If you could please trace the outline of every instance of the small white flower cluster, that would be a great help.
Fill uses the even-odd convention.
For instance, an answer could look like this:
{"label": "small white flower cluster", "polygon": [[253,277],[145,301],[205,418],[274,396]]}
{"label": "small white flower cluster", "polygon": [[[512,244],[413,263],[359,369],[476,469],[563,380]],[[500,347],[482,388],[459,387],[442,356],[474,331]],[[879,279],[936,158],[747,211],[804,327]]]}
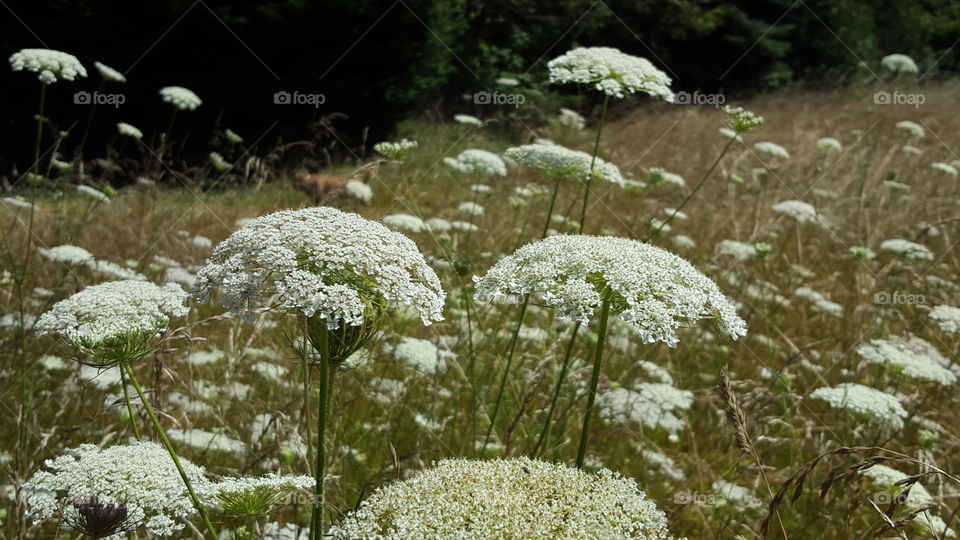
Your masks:
{"label": "small white flower cluster", "polygon": [[125,136],[131,137],[137,139],[142,139],[143,133],[140,129],[130,124],[122,122],[118,122],[116,125],[119,134]]}
{"label": "small white flower cluster", "polygon": [[904,131],[915,137],[925,137],[925,131],[924,127],[917,123],[907,120],[896,122],[895,127],[899,130]]}
{"label": "small white flower cluster", "polygon": [[441,352],[436,345],[429,341],[410,337],[403,337],[400,343],[395,347],[394,354],[396,358],[414,370],[427,375],[438,375],[446,371],[446,365],[445,358],[455,357],[452,353],[445,351]]}
{"label": "small white flower cluster", "polygon": [[506,166],[503,160],[496,154],[484,150],[476,149],[469,149],[462,152],[455,158],[446,157],[442,160],[445,164],[463,173],[475,173],[490,176],[506,176],[507,172]]}
{"label": "small white flower cluster", "polygon": [[428,225],[421,218],[408,214],[391,214],[381,219],[382,223],[387,226],[394,229],[407,231],[415,233],[424,232],[428,230]]}
{"label": "small white flower cluster", "polygon": [[732,256],[739,261],[744,261],[754,257],[757,255],[756,250],[753,245],[735,240],[726,239],[718,243],[717,248],[717,252],[722,255]]}
{"label": "small white flower cluster", "polygon": [[196,428],[186,429],[174,428],[167,430],[167,434],[170,439],[174,441],[197,449],[206,451],[211,450],[229,453],[242,453],[247,451],[246,447],[242,442],[222,433],[216,432],[212,432]]}
{"label": "small white flower cluster", "polygon": [[95,188],[89,186],[83,185],[77,185],[76,190],[80,193],[102,202],[109,204],[111,202],[110,197],[103,192]]}
{"label": "small white flower cluster", "polygon": [[203,490],[197,490],[198,496],[206,500],[211,500],[226,495],[239,494],[256,490],[260,488],[271,488],[281,492],[293,492],[299,490],[312,490],[315,486],[315,479],[310,476],[279,476],[271,474],[260,477],[226,477],[216,482],[205,483]]}
{"label": "small white flower cluster", "polygon": [[372,538],[388,539],[447,538],[477,539],[488,538],[521,538],[535,540],[562,538],[598,539],[615,538],[635,538],[649,540],[671,539],[665,516],[634,482],[604,468],[593,474],[574,468],[524,458],[479,460],[457,459],[443,460],[407,480],[381,487],[328,533],[335,539]]}
{"label": "small white flower cluster", "polygon": [[580,130],[584,128],[586,124],[586,121],[584,117],[575,111],[565,108],[559,108],[558,123],[562,126],[576,130]]}
{"label": "small white flower cluster", "polygon": [[861,345],[857,350],[858,354],[871,364],[889,365],[908,378],[934,382],[941,385],[951,385],[957,382],[957,374],[948,369],[916,347],[911,347],[908,338],[875,339],[866,344]]}
{"label": "small white flower cluster", "polygon": [[677,174],[665,170],[659,167],[651,167],[648,172],[648,181],[651,185],[668,184],[684,187],[686,183],[683,177]]}
{"label": "small white flower cluster", "polygon": [[842,151],[842,143],[838,139],[830,137],[824,137],[816,140],[816,149],[823,151]]}
{"label": "small white flower cluster", "polygon": [[760,511],[765,509],[766,505],[754,495],[752,491],[742,486],[718,479],[712,483],[711,488],[728,504],[740,510]]}
{"label": "small white flower cluster", "polygon": [[529,294],[540,296],[547,305],[556,308],[558,318],[578,320],[585,324],[603,302],[604,289],[609,288],[615,310],[619,310],[621,319],[633,325],[644,343],[661,341],[673,347],[679,341],[675,331],[683,324],[691,324],[702,318],[712,318],[733,340],[746,334],[746,323],[737,315],[733,306],[712,281],[679,256],[645,243],[623,238],[580,235],[557,235],[527,245],[496,263],[483,277],[475,276],[477,301]]}
{"label": "small white flower cluster", "polygon": [[889,251],[897,254],[911,260],[934,260],[933,253],[924,245],[903,239],[889,239],[882,242],[879,247],[882,251]]}
{"label": "small white flower cluster", "polygon": [[396,160],[401,160],[407,155],[409,151],[418,146],[417,142],[405,138],[398,142],[382,142],[374,145],[374,150],[389,159]]}
{"label": "small white flower cluster", "polygon": [[211,164],[215,170],[222,172],[229,170],[233,165],[226,161],[222,155],[212,150],[209,154]]}
{"label": "small white flower cluster", "polygon": [[57,303],[38,320],[36,327],[39,334],[55,333],[71,344],[86,347],[94,347],[104,341],[129,335],[151,336],[167,326],[171,318],[185,316],[190,310],[184,305],[187,295],[179,285],[170,283],[161,287],[149,282],[137,280],[126,280],[105,283],[88,287],[68,298]]}
{"label": "small white flower cluster", "polygon": [[478,126],[478,127],[483,125],[483,121],[476,117],[471,115],[463,114],[455,114],[453,117],[454,121],[458,123],[463,125]]}
{"label": "small white flower cluster", "polygon": [[49,248],[39,248],[38,252],[51,261],[59,263],[77,265],[89,265],[93,263],[95,259],[93,255],[85,249],[74,245],[62,245]]}
{"label": "small white flower cluster", "polygon": [[931,168],[938,171],[943,172],[953,177],[957,177],[960,173],[957,168],[952,165],[944,163],[939,162],[931,163]]}
{"label": "small white flower cluster", "polygon": [[[875,487],[881,487],[889,496],[885,498],[891,501],[897,496],[901,495],[905,488],[900,482],[908,478],[907,474],[887,466],[878,464],[863,470],[862,474],[871,480]],[[935,532],[935,538],[957,538],[956,532],[948,527],[946,523],[941,517],[926,511],[918,515],[913,521]],[[936,506],[936,501],[921,483],[914,483],[908,495],[903,503],[906,508],[912,510],[927,506]]]}
{"label": "small white flower cluster", "polygon": [[[88,444],[66,450],[63,455],[45,462],[46,470],[37,471],[24,485],[29,517],[35,522],[58,516],[77,499],[96,497],[102,502],[126,504],[129,523],[141,522],[147,531],[158,536],[170,536],[185,526],[184,520],[193,515],[194,511],[183,482],[166,450],[160,445],[150,442],[140,442],[134,444],[113,446],[102,450],[96,446]],[[205,477],[203,468],[181,458],[181,464],[194,487],[199,490],[209,489],[210,481]]]}
{"label": "small white flower cluster", "polygon": [[788,159],[790,156],[788,151],[783,147],[775,143],[768,141],[762,141],[754,144],[754,149],[772,156],[784,159]]}
{"label": "small white flower cluster", "polygon": [[662,71],[658,69],[647,59],[626,54],[616,48],[598,47],[581,47],[572,50],[548,62],[550,83],[574,83],[592,85],[598,90],[611,97],[622,98],[627,94],[644,93],[668,101],[673,101],[674,95],[670,89],[671,79]]}
{"label": "small white flower cluster", "polygon": [[202,100],[192,91],[186,88],[178,86],[169,86],[162,88],[159,92],[164,102],[171,104],[179,110],[195,110],[202,104]]}
{"label": "small white flower cluster", "polygon": [[[541,139],[533,144],[510,148],[503,154],[508,158],[513,160],[523,166],[539,169],[548,173],[568,176],[585,181],[590,177],[592,156],[587,153],[570,149],[547,140]],[[595,176],[624,187],[626,183],[618,167],[597,157],[594,163],[593,171]]]}
{"label": "small white flower cluster", "polygon": [[816,310],[837,317],[842,317],[844,312],[841,305],[828,299],[822,294],[808,287],[804,286],[798,288],[794,291],[794,295],[798,297],[803,298],[811,302]]}
{"label": "small white flower cluster", "polygon": [[772,208],[775,212],[791,217],[801,223],[815,223],[822,222],[823,218],[818,213],[814,206],[805,202],[797,200],[786,200],[773,205]]}
{"label": "small white flower cluster", "polygon": [[344,186],[345,193],[350,197],[354,198],[368,204],[372,201],[373,195],[373,191],[369,184],[360,180],[351,179],[346,182]]}
{"label": "small white flower cluster", "polygon": [[885,55],[881,60],[882,67],[887,70],[894,73],[907,73],[914,74],[918,73],[918,66],[912,58],[903,54],[898,54]]}
{"label": "small white flower cluster", "polygon": [[122,83],[126,82],[126,77],[120,72],[98,61],[94,61],[94,65],[103,78],[108,81]]}
{"label": "small white flower cluster", "polygon": [[876,389],[857,383],[843,383],[835,387],[822,387],[815,390],[810,394],[808,398],[826,401],[832,408],[843,409],[865,418],[871,422],[897,431],[903,427],[903,419],[908,417],[908,413],[896,397]]}
{"label": "small white flower cluster", "polygon": [[13,71],[20,71],[27,70],[38,74],[38,79],[43,83],[48,85],[56,82],[58,78],[71,81],[78,77],[87,77],[87,71],[75,56],[59,51],[47,49],[23,49],[9,57],[9,61]]}
{"label": "small white flower cluster", "polygon": [[952,333],[960,333],[960,308],[947,305],[938,305],[933,308],[929,315],[931,319],[937,322],[942,331]]}
{"label": "small white flower cluster", "polygon": [[363,324],[368,299],[351,282],[355,280],[369,280],[369,285],[386,300],[412,306],[418,311],[424,324],[440,321],[446,296],[436,274],[410,239],[375,222],[328,207],[316,207],[300,210],[279,211],[250,221],[217,246],[205,267],[198,272],[196,291],[204,300],[212,287],[220,287],[223,292],[222,304],[234,310],[245,310],[249,314],[262,299],[275,293],[279,294],[286,308],[298,310],[308,317],[321,315],[333,329],[344,323],[355,326]]}
{"label": "small white flower cluster", "polygon": [[467,201],[459,204],[457,210],[462,213],[472,216],[477,217],[485,215],[485,209],[483,206],[473,202]]}
{"label": "small white flower cluster", "polygon": [[674,411],[689,410],[693,401],[693,392],[678,389],[670,384],[662,383],[638,383],[633,390],[622,387],[614,387],[602,393],[597,399],[597,404],[601,418],[623,423],[632,422],[652,430],[659,428],[675,434],[685,428],[685,422],[676,415]]}

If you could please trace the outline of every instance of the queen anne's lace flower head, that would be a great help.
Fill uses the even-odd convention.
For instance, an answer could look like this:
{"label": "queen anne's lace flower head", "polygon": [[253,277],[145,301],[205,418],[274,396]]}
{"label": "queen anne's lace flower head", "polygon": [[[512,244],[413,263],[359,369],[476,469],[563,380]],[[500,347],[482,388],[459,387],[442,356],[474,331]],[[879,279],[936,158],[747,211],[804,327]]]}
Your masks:
{"label": "queen anne's lace flower head", "polygon": [[418,311],[424,324],[441,320],[445,296],[438,278],[410,239],[375,222],[328,207],[316,207],[300,210],[280,211],[248,222],[217,246],[207,264],[197,275],[196,293],[204,300],[212,287],[222,289],[222,303],[231,309],[250,311],[268,297],[277,293],[286,308],[298,311],[308,317],[318,316],[335,329],[342,323],[353,326],[362,325],[370,303],[384,300],[410,305]]}
{"label": "queen anne's lace flower head", "polygon": [[817,140],[816,145],[816,149],[823,151],[842,151],[842,143],[838,139],[830,137],[824,137]]}
{"label": "queen anne's lace flower head", "polygon": [[443,162],[447,165],[461,172],[468,173],[476,173],[491,176],[506,176],[507,172],[506,166],[503,160],[496,154],[484,150],[476,149],[469,149],[462,152],[455,158],[444,158]]}
{"label": "queen anne's lace flower head", "polygon": [[118,133],[121,135],[127,136],[138,139],[142,139],[143,135],[142,131],[134,126],[130,124],[122,122],[118,122],[117,127]]}
{"label": "queen anne's lace flower head", "polygon": [[702,318],[712,318],[733,340],[746,334],[746,324],[736,313],[734,308],[713,282],[680,257],[648,244],[624,238],[608,237],[558,235],[525,246],[496,263],[483,277],[475,276],[477,301],[530,294],[541,298],[548,305],[557,309],[558,318],[587,322],[596,309],[602,305],[605,288],[610,287],[611,308],[623,320],[634,325],[645,343],[660,341],[673,346],[679,341],[675,331],[683,324],[691,324]]}
{"label": "queen anne's lace flower head", "polygon": [[896,397],[876,389],[857,383],[843,383],[835,387],[826,387],[818,388],[810,394],[808,398],[826,401],[832,408],[844,409],[864,418],[871,422],[897,431],[903,427],[903,419],[909,415]]}
{"label": "queen anne's lace flower head", "polygon": [[147,281],[126,280],[109,282],[91,286],[56,304],[38,320],[36,327],[39,334],[57,334],[73,347],[96,357],[104,366],[135,359],[146,353],[145,342],[167,327],[171,318],[185,316],[190,310],[184,304],[188,294],[177,284],[169,283],[161,287]]}
{"label": "queen anne's lace flower head", "polygon": [[106,80],[114,82],[123,83],[128,79],[120,72],[98,61],[93,63],[94,64],[101,76]]}
{"label": "queen anne's lace flower head", "polygon": [[903,54],[891,54],[883,57],[881,60],[882,67],[894,73],[918,73],[918,67],[912,58]]}
{"label": "queen anne's lace flower head", "polygon": [[622,387],[615,387],[603,392],[597,399],[600,417],[622,423],[633,422],[652,430],[659,428],[672,433],[682,431],[686,423],[674,413],[675,411],[688,410],[694,401],[692,392],[675,388],[672,384],[662,383],[640,383],[632,390]]}
{"label": "queen anne's lace flower head", "polygon": [[729,125],[728,129],[730,133],[725,133],[721,130],[722,133],[730,138],[737,139],[740,133],[744,133],[758,127],[764,123],[764,118],[740,107],[735,107],[725,106],[723,110],[729,119]]}
{"label": "queen anne's lace flower head", "polygon": [[398,161],[403,159],[410,151],[418,146],[418,142],[404,138],[397,142],[382,142],[374,145],[374,150],[389,159]]}
{"label": "queen anne's lace flower head", "polygon": [[450,459],[441,461],[410,479],[388,485],[377,490],[357,509],[329,531],[334,539],[361,538],[519,538],[530,539],[579,538],[585,539],[626,538],[661,540],[670,538],[665,516],[634,482],[604,468],[593,474],[574,468],[524,458],[487,460]]}
{"label": "queen anne's lace flower head", "polygon": [[882,242],[879,247],[882,251],[889,251],[897,254],[911,260],[933,260],[933,253],[924,245],[903,239],[889,239]]}
{"label": "queen anne's lace flower head", "polygon": [[612,97],[623,98],[626,94],[643,93],[668,101],[673,101],[674,96],[670,88],[671,80],[666,74],[644,58],[626,54],[616,48],[596,47],[580,47],[572,50],[548,62],[550,83],[575,83],[592,85],[598,90]]}
{"label": "queen anne's lace flower head", "polygon": [[776,212],[791,217],[801,223],[816,223],[822,220],[822,216],[820,216],[814,206],[805,202],[797,200],[788,200],[777,203],[771,207]]}
{"label": "queen anne's lace flower head", "polygon": [[947,305],[938,305],[933,308],[929,315],[930,318],[937,322],[942,331],[952,333],[960,333],[960,308]]}
{"label": "queen anne's lace flower head", "polygon": [[583,129],[586,124],[585,118],[580,114],[573,110],[565,108],[559,108],[558,123],[562,126],[577,130]]}
{"label": "queen anne's lace flower head", "polygon": [[[129,522],[140,523],[148,531],[159,536],[170,536],[185,526],[185,520],[193,515],[194,509],[183,482],[167,452],[162,446],[151,442],[140,442],[128,445],[118,445],[104,449],[88,444],[66,450],[63,455],[45,462],[45,470],[38,471],[23,486],[30,519],[36,522],[59,516],[78,499],[98,498],[101,503],[125,503]],[[205,476],[203,469],[181,458],[181,463],[193,486],[199,491],[208,491],[210,482]]]}
{"label": "queen anne's lace flower head", "polygon": [[186,88],[178,86],[169,86],[161,89],[160,94],[164,102],[172,104],[179,110],[195,110],[202,104],[202,100],[192,91]]}
{"label": "queen anne's lace flower head", "polygon": [[941,385],[951,385],[957,382],[957,375],[952,371],[931,357],[923,350],[915,346],[915,342],[903,337],[896,337],[887,339],[875,339],[866,344],[861,345],[857,350],[858,354],[871,364],[886,365],[899,372],[905,377],[922,381],[934,382]]}
{"label": "queen anne's lace flower head", "polygon": [[13,71],[20,71],[27,70],[38,74],[38,79],[45,84],[51,84],[60,79],[71,81],[78,77],[87,77],[87,71],[75,56],[59,51],[47,49],[23,49],[9,57],[10,64]]}
{"label": "queen anne's lace flower head", "polygon": [[936,162],[931,164],[931,168],[938,171],[943,172],[953,177],[957,177],[960,173],[957,168],[952,165],[940,162]]}
{"label": "queen anne's lace flower head", "polygon": [[[503,154],[508,158],[524,166],[539,169],[550,174],[557,174],[585,181],[590,177],[592,156],[587,153],[570,149],[546,140],[540,139],[536,143],[510,148]],[[617,166],[596,157],[593,170],[596,177],[623,186],[627,183]]]}
{"label": "queen anne's lace flower head", "polygon": [[457,114],[453,116],[454,121],[460,124],[466,125],[477,126],[483,126],[483,121],[476,117],[471,115],[463,114]]}
{"label": "queen anne's lace flower head", "polygon": [[754,143],[754,149],[772,156],[784,159],[788,159],[790,156],[788,151],[783,147],[775,143],[767,141]]}
{"label": "queen anne's lace flower head", "polygon": [[921,125],[917,123],[907,120],[903,120],[896,123],[896,128],[901,131],[904,131],[915,137],[925,137],[925,128]]}

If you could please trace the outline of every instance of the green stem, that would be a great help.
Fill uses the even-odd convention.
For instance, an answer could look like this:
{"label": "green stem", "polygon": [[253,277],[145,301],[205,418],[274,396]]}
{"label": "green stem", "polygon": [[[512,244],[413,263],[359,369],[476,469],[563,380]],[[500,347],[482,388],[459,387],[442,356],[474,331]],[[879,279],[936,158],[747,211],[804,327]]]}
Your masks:
{"label": "green stem", "polygon": [[547,414],[544,422],[544,426],[533,450],[530,456],[536,456],[544,444],[548,442],[551,427],[551,423],[561,389],[569,368],[571,355],[581,323],[578,321],[574,326],[566,349],[561,371],[556,382]]}
{"label": "green stem", "polygon": [[141,440],[141,436],[130,401],[127,385],[126,376],[124,369],[120,367],[121,382],[125,404],[132,429],[137,442]]}
{"label": "green stem", "polygon": [[527,310],[530,295],[526,295],[523,303],[515,326],[512,333],[510,344],[508,349],[507,358],[503,374],[501,378],[493,411],[489,419],[489,424],[488,428],[481,451],[481,455],[485,455],[486,449],[491,437],[500,408],[505,388],[505,386],[510,370],[519,333]]}
{"label": "green stem", "polygon": [[184,483],[193,505],[202,519],[210,537],[215,540],[219,537],[217,533],[194,490],[191,483],[182,466],[177,454],[159,421],[152,407],[143,392],[129,362],[124,362],[122,365],[149,417],[162,442],[174,463]]}
{"label": "green stem", "polygon": [[588,395],[588,399],[583,422],[576,463],[577,468],[582,468],[585,456],[596,395],[607,328],[612,292],[607,285],[604,295],[598,331],[598,339],[594,353],[594,362]]}
{"label": "green stem", "polygon": [[609,101],[609,96],[607,93],[604,98],[601,114],[600,122],[598,128],[591,160],[589,175],[587,179],[580,221],[580,234],[584,232],[584,227],[587,210],[591,184],[594,174],[594,168],[597,157],[602,132],[605,122]]}
{"label": "green stem", "polygon": [[643,242],[648,242],[659,234],[662,229],[678,214],[701,188],[733,144],[737,139],[735,137],[730,139],[725,147],[693,189],[682,202],[670,215],[667,219],[662,222],[657,228],[649,233],[643,240]]}
{"label": "green stem", "polygon": [[557,173],[553,192],[551,198],[547,215],[542,233],[541,239],[545,239],[552,219],[552,216],[559,189],[562,176]]}
{"label": "green stem", "polygon": [[326,434],[330,411],[334,372],[329,355],[329,331],[326,324],[320,324],[321,329],[319,346],[321,359],[320,363],[319,400],[315,473],[315,499],[312,515],[310,535],[311,540],[319,540],[322,536],[322,524],[324,501],[324,483],[326,463]]}

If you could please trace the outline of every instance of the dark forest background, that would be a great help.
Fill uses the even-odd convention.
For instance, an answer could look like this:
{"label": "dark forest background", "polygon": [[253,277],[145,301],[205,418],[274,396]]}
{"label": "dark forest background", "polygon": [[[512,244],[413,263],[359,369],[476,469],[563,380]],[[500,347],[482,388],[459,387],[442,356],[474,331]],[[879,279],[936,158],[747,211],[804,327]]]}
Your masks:
{"label": "dark forest background", "polygon": [[[911,55],[920,66],[923,80],[957,71],[956,41],[960,38],[960,2],[945,0],[803,0],[711,1],[563,0],[536,2],[511,0],[447,0],[207,1],[155,0],[134,3],[113,0],[73,0],[49,2],[5,2],[1,8],[0,52],[6,57],[21,48],[46,47],[75,54],[87,68],[90,76],[77,82],[56,82],[48,94],[46,114],[62,130],[74,125],[65,150],[80,137],[89,108],[72,103],[74,91],[98,89],[101,79],[92,64],[98,60],[127,74],[127,84],[106,86],[105,92],[123,92],[127,102],[119,108],[99,107],[87,147],[94,153],[115,135],[115,121],[126,121],[148,132],[163,131],[173,109],[159,100],[158,89],[171,84],[193,89],[205,102],[200,109],[177,116],[176,135],[191,134],[186,147],[203,154],[215,129],[230,128],[259,147],[308,138],[330,125],[347,146],[380,140],[401,120],[430,109],[444,113],[478,111],[464,96],[483,89],[495,89],[494,80],[505,75],[521,80],[524,91],[546,90],[546,62],[574,46],[611,46],[649,59],[674,77],[674,90],[752,93],[795,84],[844,85],[878,69],[879,57],[894,52]],[[39,83],[33,74],[0,69],[0,86],[3,90],[0,170],[25,166],[31,155]],[[279,91],[324,94],[322,107],[274,105],[273,94]],[[315,123],[331,113],[343,113],[323,125]]]}

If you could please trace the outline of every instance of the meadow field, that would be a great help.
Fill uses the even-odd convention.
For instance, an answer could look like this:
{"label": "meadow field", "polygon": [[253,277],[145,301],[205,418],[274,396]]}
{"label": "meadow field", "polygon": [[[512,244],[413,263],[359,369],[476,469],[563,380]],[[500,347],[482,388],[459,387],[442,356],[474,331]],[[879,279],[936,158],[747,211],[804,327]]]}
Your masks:
{"label": "meadow field", "polygon": [[[83,496],[125,505],[109,533],[129,538],[210,536],[170,465],[105,453],[161,440],[153,424],[161,424],[181,459],[206,469],[194,477],[202,500],[206,483],[276,474],[249,494],[239,489],[204,499],[210,523],[225,538],[306,538],[319,492],[320,529],[343,539],[367,510],[388,538],[416,538],[421,524],[455,514],[463,531],[496,517],[498,496],[554,502],[571,496],[560,487],[524,483],[543,462],[561,464],[586,485],[569,517],[605,497],[600,479],[625,478],[663,514],[623,535],[640,538],[953,538],[958,510],[957,348],[960,343],[959,253],[960,135],[955,83],[897,86],[925,97],[922,106],[879,102],[874,93],[894,90],[893,84],[820,92],[801,89],[728,102],[763,118],[762,124],[736,124],[741,110],[659,102],[630,107],[569,111],[508,137],[501,120],[423,116],[403,124],[388,147],[318,173],[363,179],[323,202],[408,236],[439,279],[440,292],[423,279],[442,311],[368,299],[359,317],[369,326],[312,326],[315,312],[285,304],[277,290],[230,312],[209,268],[230,263],[227,237],[273,212],[312,207],[310,197],[295,188],[295,169],[281,169],[263,182],[226,187],[233,164],[156,175],[112,190],[102,183],[77,192],[68,167],[0,201],[0,358],[4,479],[3,537],[73,538],[100,508]],[[192,295],[158,335],[142,335],[139,353],[106,361],[102,348],[58,334],[41,316],[76,293],[118,279],[180,286]],[[428,484],[419,473],[450,457],[504,464],[494,484],[508,492],[453,494],[472,474]],[[588,183],[572,167],[530,166],[529,144],[547,153],[556,145],[595,155],[605,168]],[[77,489],[38,482],[38,472],[70,467],[69,452],[103,460],[98,467],[74,470]],[[350,245],[354,223],[336,213],[312,214],[334,245]],[[539,526],[468,538],[574,538],[577,528]],[[583,284],[564,274],[546,291],[523,287],[524,271],[583,273]],[[510,258],[519,248],[558,239],[540,265]],[[169,483],[132,519],[136,500],[163,471]],[[324,284],[366,291],[371,279],[349,271]],[[686,287],[699,306],[694,317],[670,315]],[[584,312],[570,306],[584,293],[567,285],[607,291]],[[407,247],[378,229],[371,243],[392,254]],[[705,302],[692,284],[704,276],[724,295]],[[350,350],[334,363],[322,348],[331,338]],[[619,282],[650,290],[636,298],[611,292]],[[414,495],[388,490],[420,478],[426,491]],[[699,272],[695,277],[676,262],[649,244],[682,257]],[[660,272],[678,272],[670,294],[661,291]],[[323,490],[312,484],[319,461],[325,461]],[[600,501],[591,520],[614,520]],[[327,435],[318,462],[315,438],[321,428]],[[629,239],[608,254],[604,238]],[[590,411],[589,440],[581,442],[585,410]],[[633,499],[617,498],[610,508],[633,508]],[[608,258],[571,253],[581,245]],[[141,389],[157,417],[136,398]],[[82,325],[97,314],[76,312]],[[566,253],[570,266],[553,266]]]}

